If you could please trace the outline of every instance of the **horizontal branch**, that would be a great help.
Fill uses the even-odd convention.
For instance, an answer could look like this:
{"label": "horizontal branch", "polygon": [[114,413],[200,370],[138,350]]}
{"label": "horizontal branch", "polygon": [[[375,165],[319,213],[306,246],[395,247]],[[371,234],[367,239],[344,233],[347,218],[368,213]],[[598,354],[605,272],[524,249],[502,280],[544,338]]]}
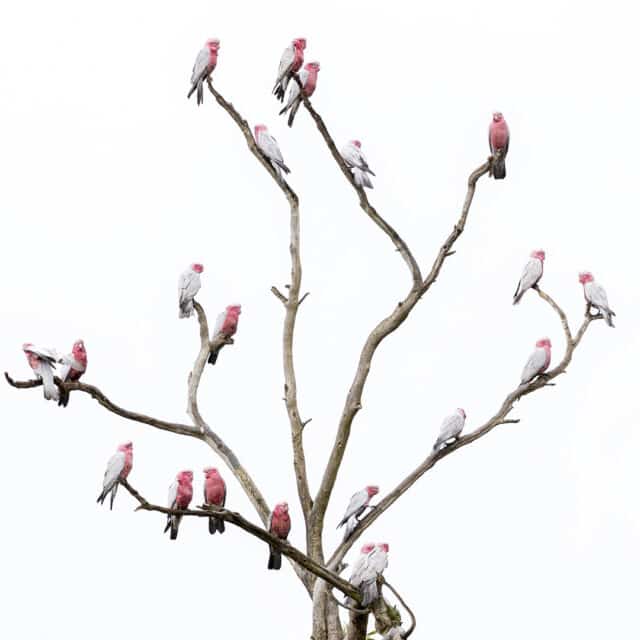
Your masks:
{"label": "horizontal branch", "polygon": [[179,515],[189,517],[209,518],[213,515],[240,528],[249,534],[278,549],[283,554],[310,572],[324,580],[351,598],[360,599],[360,594],[349,582],[312,560],[302,552],[288,542],[274,536],[266,530],[252,523],[236,512],[221,508],[203,505],[196,510],[192,509],[178,510],[171,509],[150,503],[126,481],[121,481],[122,486],[138,501],[139,505],[136,510],[153,511],[169,515]]}
{"label": "horizontal branch", "polygon": [[338,547],[326,565],[331,569],[335,569],[358,538],[409,489],[412,485],[439,461],[456,451],[474,442],[500,425],[513,422],[506,417],[513,409],[516,402],[526,395],[549,385],[549,381],[564,373],[571,361],[574,353],[591,322],[602,318],[601,315],[593,316],[587,311],[583,322],[575,337],[571,335],[565,313],[549,295],[538,289],[539,296],[551,305],[560,318],[567,341],[564,356],[557,366],[526,384],[521,385],[507,395],[499,409],[489,420],[472,432],[462,436],[451,444],[440,450],[431,452],[427,458],[394,489],[377,504],[358,524],[349,538]]}
{"label": "horizontal branch", "polygon": [[[201,433],[194,426],[160,420],[146,415],[124,409],[114,403],[101,391],[95,386],[79,382],[62,382],[56,376],[55,381],[58,386],[66,392],[77,391],[88,394],[109,411],[126,419],[152,426],[156,428],[178,434],[201,438]],[[25,389],[37,387],[42,385],[42,380],[15,381],[6,371],[5,378],[12,387],[19,389]]]}

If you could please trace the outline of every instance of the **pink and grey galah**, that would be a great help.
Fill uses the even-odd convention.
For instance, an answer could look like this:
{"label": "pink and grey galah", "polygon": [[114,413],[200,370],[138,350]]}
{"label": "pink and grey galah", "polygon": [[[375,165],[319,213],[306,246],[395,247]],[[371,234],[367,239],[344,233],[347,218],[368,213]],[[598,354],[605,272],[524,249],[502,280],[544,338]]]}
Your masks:
{"label": "pink and grey galah", "polygon": [[269,160],[280,180],[282,180],[282,170],[286,174],[290,174],[290,170],[285,164],[278,144],[275,138],[269,134],[267,127],[263,124],[259,124],[254,127],[254,134],[257,146],[266,158]]}
{"label": "pink and grey galah", "polygon": [[187,95],[188,99],[197,90],[197,105],[203,104],[204,86],[203,88],[204,81],[208,79],[215,68],[217,63],[218,52],[220,47],[220,39],[208,39],[205,44],[198,54],[192,70],[191,83],[192,85]]}
{"label": "pink and grey galah", "polygon": [[608,326],[614,327],[612,317],[616,315],[609,306],[607,295],[603,287],[595,281],[593,275],[586,271],[579,274],[579,281],[583,286],[584,297],[589,306],[595,307],[603,317]]}
{"label": "pink and grey galah", "polygon": [[[317,62],[308,62],[299,74],[299,78],[303,93],[306,97],[310,97],[315,91],[320,64]],[[302,97],[300,94],[300,88],[297,82],[293,81],[291,85],[288,100],[285,106],[280,112],[280,116],[290,110],[288,121],[288,126],[292,127],[294,119],[302,101]]]}
{"label": "pink and grey galah", "polygon": [[[241,308],[241,304],[234,304],[226,307],[225,311],[218,315],[211,339],[222,336],[230,338],[236,333],[238,325]],[[213,365],[216,363],[218,355],[222,345],[220,345],[211,350],[208,360],[209,363]]]}
{"label": "pink and grey galah", "polygon": [[531,354],[523,370],[521,377],[521,384],[526,384],[530,382],[537,376],[543,373],[549,366],[551,359],[551,343],[550,339],[545,337],[537,341],[535,349]]}
{"label": "pink and grey galah", "polygon": [[287,87],[292,77],[302,66],[304,59],[304,50],[306,47],[306,38],[295,38],[292,42],[284,51],[279,64],[276,82],[273,89],[273,93],[280,102],[283,102]]}
{"label": "pink and grey galah", "polygon": [[112,510],[115,498],[119,484],[124,480],[126,480],[132,468],[133,458],[133,447],[132,442],[127,442],[118,446],[116,453],[112,455],[108,462],[103,481],[103,488],[96,502],[103,505],[105,498],[110,494],[110,510]]}
{"label": "pink and grey galah", "polygon": [[[174,482],[170,485],[168,495],[168,508],[174,510],[184,510],[188,508],[191,502],[193,495],[193,489],[192,485],[193,479],[193,472],[189,470],[178,472]],[[170,540],[177,540],[178,530],[183,515],[172,514],[167,515],[167,523],[163,532],[170,530]]]}
{"label": "pink and grey galah", "polygon": [[[288,511],[288,505],[285,501],[277,504],[274,508],[270,516],[268,529],[271,534],[281,539],[286,540],[291,528],[291,523]],[[280,551],[274,547],[270,545],[270,551],[268,565],[268,569],[273,570],[280,570],[282,560]]]}
{"label": "pink and grey galah", "polygon": [[54,381],[54,375],[53,370],[58,359],[58,354],[52,349],[36,346],[31,343],[24,343],[22,348],[27,358],[29,364],[38,379],[42,380],[45,399],[50,400],[59,401],[59,390]]}
{"label": "pink and grey galah", "polygon": [[367,557],[360,575],[360,584],[359,589],[362,595],[361,606],[366,607],[375,601],[379,596],[377,581],[378,576],[381,575],[388,565],[388,557],[389,545],[385,543],[378,543]]}
{"label": "pink and grey galah", "polygon": [[506,176],[506,169],[505,160],[508,152],[510,135],[508,126],[501,112],[494,112],[489,129],[489,143],[491,152],[494,157],[490,170],[490,174],[496,179],[504,179]]}
{"label": "pink and grey galah", "polygon": [[358,519],[365,511],[368,506],[371,499],[372,498],[379,493],[379,487],[370,485],[352,495],[351,499],[342,519],[336,528],[339,528],[348,523],[352,518],[355,519],[357,524]]}
{"label": "pink and grey galah", "polygon": [[194,263],[181,274],[178,285],[179,297],[179,318],[188,318],[192,316],[194,312],[193,302],[195,297],[201,288],[201,282],[200,275],[203,271],[203,265],[199,263]]}
{"label": "pink and grey galah", "polygon": [[[60,357],[58,361],[61,365],[59,376],[62,382],[72,382],[79,381],[82,376],[85,372],[88,364],[86,350],[83,340],[77,340],[72,347],[71,353]],[[69,400],[69,392],[63,389],[60,389],[58,405],[67,407]]]}
{"label": "pink and grey galah", "polygon": [[375,176],[375,173],[371,170],[361,149],[361,142],[358,140],[351,140],[341,149],[340,154],[347,165],[351,170],[356,184],[360,187],[374,188],[368,174]]}
{"label": "pink and grey galah", "polygon": [[458,408],[453,414],[446,417],[441,424],[440,433],[434,445],[433,450],[438,451],[441,447],[453,441],[457,440],[464,427],[466,416],[464,409]]}
{"label": "pink and grey galah", "polygon": [[362,575],[368,563],[369,556],[376,546],[372,543],[367,543],[361,547],[360,554],[354,563],[351,575],[349,581],[356,589],[360,589],[362,582]]}
{"label": "pink and grey galah", "polygon": [[[226,498],[226,485],[216,468],[208,467],[204,469],[205,478],[204,493],[204,501],[205,505],[213,505],[221,508],[225,506]],[[210,534],[215,534],[217,530],[222,534],[225,530],[224,519],[213,516],[209,518],[209,530]]]}
{"label": "pink and grey galah", "polygon": [[530,255],[530,259],[525,266],[516,290],[513,297],[513,305],[518,304],[526,291],[531,288],[537,288],[539,282],[543,274],[543,269],[545,257],[545,251],[540,249],[533,251]]}

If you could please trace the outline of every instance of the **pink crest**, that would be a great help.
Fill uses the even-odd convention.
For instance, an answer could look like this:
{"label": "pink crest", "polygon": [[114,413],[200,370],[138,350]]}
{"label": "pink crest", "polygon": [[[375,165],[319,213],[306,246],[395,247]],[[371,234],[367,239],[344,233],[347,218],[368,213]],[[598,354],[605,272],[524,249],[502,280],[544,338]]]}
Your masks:
{"label": "pink crest", "polygon": [[464,410],[465,409],[459,408],[458,407],[457,412],[463,417],[461,418],[466,419],[466,414]]}
{"label": "pink crest", "polygon": [[369,498],[373,497],[374,496],[379,493],[379,487],[377,486],[367,486],[366,488]]}
{"label": "pink crest", "polygon": [[361,142],[358,140],[352,140],[351,143],[359,149],[361,148]]}
{"label": "pink crest", "polygon": [[191,265],[191,269],[195,272],[199,274],[203,272],[204,268],[202,264],[200,263],[194,263]]}
{"label": "pink crest", "polygon": [[496,122],[500,122],[504,120],[503,114],[501,112],[497,111],[493,113],[493,121]]}
{"label": "pink crest", "polygon": [[551,348],[551,342],[549,338],[545,337],[540,339],[536,342],[536,347],[541,348]]}
{"label": "pink crest", "polygon": [[372,543],[366,543],[361,549],[361,553],[363,554],[367,554],[371,552],[374,548],[376,546]]}
{"label": "pink crest", "polygon": [[386,543],[378,543],[378,548],[387,553],[389,552],[389,545]]}
{"label": "pink crest", "polygon": [[537,249],[539,250],[535,250],[532,252],[530,257],[540,259],[543,263],[546,257],[545,251],[541,249]]}
{"label": "pink crest", "polygon": [[306,39],[304,38],[297,38],[293,40],[293,43],[294,47],[299,48],[297,49],[304,50],[306,47]]}
{"label": "pink crest", "polygon": [[579,273],[579,282],[584,285],[585,284],[593,281],[594,279],[593,275],[589,272],[588,271],[584,271]]}

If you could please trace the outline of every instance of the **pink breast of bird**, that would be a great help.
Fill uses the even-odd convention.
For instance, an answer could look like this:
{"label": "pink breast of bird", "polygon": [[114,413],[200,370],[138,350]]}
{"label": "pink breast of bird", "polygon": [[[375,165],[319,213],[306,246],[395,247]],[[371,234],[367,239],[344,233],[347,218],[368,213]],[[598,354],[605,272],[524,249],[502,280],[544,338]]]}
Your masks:
{"label": "pink breast of bird", "polygon": [[288,536],[291,526],[290,518],[288,514],[280,514],[279,516],[272,518],[272,523],[271,532],[280,538],[285,538]]}
{"label": "pink breast of bird", "polygon": [[35,370],[39,368],[40,360],[38,356],[28,351],[27,356],[28,362],[30,366],[33,370]]}
{"label": "pink breast of bird", "polygon": [[120,475],[121,479],[126,479],[128,476],[132,468],[132,457],[133,455],[131,451],[127,451],[125,454],[125,463]]}
{"label": "pink breast of bird", "polygon": [[491,146],[495,149],[501,149],[506,146],[508,139],[508,129],[505,121],[499,122],[492,122],[491,127],[490,136]]}
{"label": "pink breast of bird", "polygon": [[179,483],[178,488],[176,499],[176,504],[177,508],[182,509],[186,509],[189,505],[191,501],[193,493],[192,485],[184,483]]}
{"label": "pink breast of bird", "polygon": [[226,314],[221,330],[223,334],[228,336],[232,336],[236,333],[238,324],[238,315],[232,312]]}
{"label": "pink breast of bird", "polygon": [[223,481],[218,478],[211,478],[206,480],[205,492],[205,496],[207,504],[213,504],[221,507],[225,496],[225,486]]}
{"label": "pink breast of bird", "polygon": [[291,71],[296,73],[300,69],[303,63],[304,59],[304,54],[302,50],[297,47],[294,47],[294,60],[292,64]]}
{"label": "pink breast of bird", "polygon": [[551,350],[547,347],[545,347],[545,359],[542,371],[546,370],[548,367],[550,363],[551,359]]}
{"label": "pink breast of bird", "polygon": [[317,73],[313,71],[310,71],[309,75],[303,89],[304,90],[304,94],[308,97],[312,95],[316,87],[317,79]]}
{"label": "pink breast of bird", "polygon": [[215,51],[210,50],[209,53],[209,62],[208,66],[209,72],[213,71],[215,68],[217,64],[217,52]]}

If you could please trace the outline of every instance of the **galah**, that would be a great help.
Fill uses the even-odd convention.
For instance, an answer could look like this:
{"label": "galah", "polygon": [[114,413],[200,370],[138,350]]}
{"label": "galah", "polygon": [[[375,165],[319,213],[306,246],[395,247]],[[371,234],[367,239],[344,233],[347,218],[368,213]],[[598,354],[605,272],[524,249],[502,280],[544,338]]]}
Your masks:
{"label": "galah", "polygon": [[377,579],[388,566],[388,557],[389,545],[385,543],[378,543],[368,555],[360,576],[361,581],[359,589],[362,595],[361,606],[367,607],[377,599],[379,594],[378,592]]}
{"label": "galah", "polygon": [[603,316],[608,326],[614,327],[612,316],[616,315],[609,307],[607,295],[603,287],[595,281],[593,275],[589,272],[581,272],[579,275],[579,281],[583,286],[584,297],[588,305],[595,307]]}
{"label": "galah", "polygon": [[54,376],[53,369],[58,358],[56,352],[52,349],[37,347],[31,343],[24,343],[22,348],[27,358],[29,364],[38,379],[42,380],[45,399],[59,401],[59,390],[54,381]]}
{"label": "galah", "polygon": [[362,583],[362,574],[368,562],[369,556],[375,547],[374,543],[368,543],[363,545],[360,551],[360,554],[354,564],[349,581],[355,588],[359,589]]}
{"label": "galah", "polygon": [[545,251],[541,250],[534,250],[530,255],[530,259],[525,266],[516,290],[513,297],[513,305],[518,304],[520,300],[526,291],[531,288],[536,288],[543,274],[543,269],[545,257]]}
{"label": "galah", "polygon": [[112,455],[108,462],[103,481],[103,488],[96,502],[103,505],[105,498],[110,494],[110,510],[112,510],[118,487],[121,481],[126,480],[132,468],[133,456],[133,447],[132,442],[127,442],[118,446],[116,453]]}
{"label": "galah", "polygon": [[304,59],[304,50],[306,47],[306,38],[295,38],[292,42],[284,51],[279,64],[276,82],[273,89],[273,93],[280,102],[283,102],[287,87],[292,77],[302,66]]}
{"label": "galah", "polygon": [[[281,539],[286,540],[290,531],[291,525],[288,509],[288,505],[285,501],[277,504],[270,516],[268,529],[271,534]],[[268,569],[279,570],[281,567],[281,552],[270,544],[270,551],[268,565]]]}
{"label": "galah", "polygon": [[340,154],[347,165],[351,170],[357,185],[361,187],[374,188],[368,174],[375,176],[375,173],[371,170],[361,149],[361,142],[358,140],[351,140],[341,149]]}
{"label": "galah", "polygon": [[353,517],[357,520],[364,512],[369,505],[369,503],[372,497],[379,493],[379,487],[375,486],[366,486],[365,488],[352,495],[348,506],[342,519],[336,528],[339,528],[349,521]]}
{"label": "galah", "polygon": [[203,271],[203,265],[199,263],[194,263],[181,274],[178,285],[179,297],[179,318],[187,318],[192,316],[194,312],[193,302],[195,297],[201,288],[201,282],[200,275]]}
{"label": "galah", "polygon": [[192,85],[187,95],[188,99],[197,89],[197,105],[203,104],[204,87],[203,86],[204,82],[211,74],[216,66],[218,53],[220,46],[220,39],[211,39],[206,41],[204,46],[198,54],[192,70],[191,83]]}
{"label": "galah", "polygon": [[[220,314],[217,318],[212,337],[214,339],[219,336],[223,336],[230,339],[237,331],[239,316],[241,312],[241,304],[234,304],[226,307],[225,311]],[[216,363],[218,355],[222,345],[213,348],[209,355],[208,362],[213,365]]]}
{"label": "galah", "polygon": [[548,368],[551,358],[551,342],[549,338],[542,338],[536,342],[536,348],[531,354],[523,370],[521,377],[521,384],[526,384],[530,382],[537,376],[541,374]]}
{"label": "galah", "polygon": [[458,408],[455,413],[446,417],[441,424],[440,433],[434,445],[433,450],[438,451],[444,443],[445,446],[450,440],[457,440],[464,427],[466,416],[464,409]]}
{"label": "galah", "polygon": [[278,144],[275,138],[269,134],[267,127],[263,124],[259,124],[254,127],[254,134],[257,146],[263,154],[270,162],[277,174],[279,179],[282,180],[282,170],[286,174],[290,174],[290,170],[285,164]]}
{"label": "galah", "polygon": [[[193,475],[192,471],[187,470],[178,473],[174,482],[170,485],[168,495],[168,508],[174,510],[183,510],[188,508],[193,496],[193,486],[192,488]],[[164,532],[170,530],[170,540],[176,540],[180,523],[182,516],[170,513],[167,517],[167,523]]]}
{"label": "galah", "polygon": [[[317,77],[320,67],[319,62],[310,62],[305,65],[303,69],[299,74],[299,78],[303,93],[306,97],[310,97],[315,90],[317,82]],[[280,116],[290,110],[288,121],[288,126],[292,127],[296,113],[299,108],[303,98],[300,94],[300,88],[297,82],[293,82],[290,89],[288,101],[284,107],[280,112]]]}
{"label": "galah", "polygon": [[[60,378],[63,382],[72,381],[78,381],[86,371],[87,365],[87,355],[83,340],[77,340],[72,347],[71,353],[60,357],[58,361],[62,366],[60,369]],[[58,402],[59,406],[67,406],[69,401],[69,392],[60,388],[60,396]]]}
{"label": "galah", "polygon": [[[204,493],[204,501],[205,505],[212,505],[224,508],[226,500],[226,486],[224,481],[216,468],[208,467],[204,469],[205,478]],[[210,534],[215,534],[217,530],[222,534],[225,530],[224,519],[213,516],[209,518],[209,530]]]}
{"label": "galah", "polygon": [[[502,113],[494,111],[492,121],[489,128],[489,143],[491,152],[494,157],[490,170],[490,174],[496,179],[504,179],[506,176],[506,168],[505,161],[509,146],[509,140],[510,136],[509,129]],[[499,156],[495,156],[499,152]]]}
{"label": "galah", "polygon": [[359,520],[355,516],[351,516],[346,522],[343,537],[343,543],[347,541],[355,530],[358,524],[359,524]]}

